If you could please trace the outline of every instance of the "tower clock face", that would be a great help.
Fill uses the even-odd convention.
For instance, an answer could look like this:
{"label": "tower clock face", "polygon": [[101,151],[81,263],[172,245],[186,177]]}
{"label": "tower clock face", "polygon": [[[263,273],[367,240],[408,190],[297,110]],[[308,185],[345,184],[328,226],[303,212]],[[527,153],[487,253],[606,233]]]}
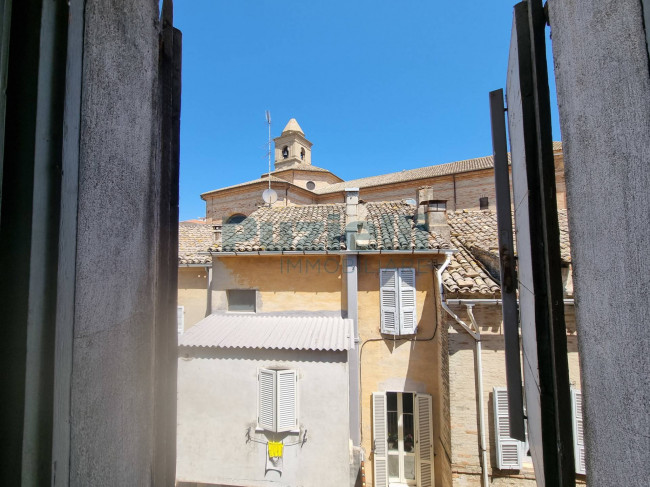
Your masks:
{"label": "tower clock face", "polygon": [[287,147],[284,147],[282,151],[282,155],[284,159],[288,158],[289,152]]}

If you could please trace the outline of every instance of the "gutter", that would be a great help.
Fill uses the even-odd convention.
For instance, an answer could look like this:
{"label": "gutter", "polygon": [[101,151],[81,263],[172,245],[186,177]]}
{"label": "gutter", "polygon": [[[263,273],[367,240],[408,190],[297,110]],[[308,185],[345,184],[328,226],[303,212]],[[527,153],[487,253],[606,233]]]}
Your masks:
{"label": "gutter", "polygon": [[198,255],[225,256],[258,256],[301,255],[435,255],[444,254],[448,256],[459,251],[456,249],[431,249],[419,250],[413,249],[411,250],[360,250],[316,251],[312,250],[298,251],[240,251],[218,252],[199,252]]}
{"label": "gutter", "polygon": [[474,371],[476,390],[476,396],[477,418],[479,429],[479,440],[482,487],[489,487],[489,479],[487,469],[487,458],[486,437],[483,406],[483,389],[480,330],[473,316],[472,309],[473,304],[469,304],[465,303],[474,329],[473,329],[460,319],[449,307],[444,298],[444,287],[442,279],[442,274],[449,264],[451,259],[451,254],[447,254],[446,260],[441,267],[437,270],[437,274],[441,304],[442,308],[475,340]]}
{"label": "gutter", "polygon": [[[502,305],[502,299],[449,299],[445,302],[450,305],[464,305],[468,306],[481,305]],[[574,299],[564,299],[563,301],[565,306],[574,306]]]}

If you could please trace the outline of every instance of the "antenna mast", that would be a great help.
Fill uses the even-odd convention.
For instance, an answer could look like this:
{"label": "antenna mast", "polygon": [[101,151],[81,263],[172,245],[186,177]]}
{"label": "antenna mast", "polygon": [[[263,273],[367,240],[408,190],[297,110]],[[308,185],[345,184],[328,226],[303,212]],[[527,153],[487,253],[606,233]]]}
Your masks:
{"label": "antenna mast", "polygon": [[269,190],[271,190],[271,117],[270,112],[266,109],[266,118],[268,126],[268,178]]}

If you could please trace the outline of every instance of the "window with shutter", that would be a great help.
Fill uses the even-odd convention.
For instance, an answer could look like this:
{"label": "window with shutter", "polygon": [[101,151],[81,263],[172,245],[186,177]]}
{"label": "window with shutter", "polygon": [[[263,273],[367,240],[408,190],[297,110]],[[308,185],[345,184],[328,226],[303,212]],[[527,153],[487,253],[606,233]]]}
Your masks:
{"label": "window with shutter", "polygon": [[297,400],[297,374],[295,370],[284,370],[260,369],[258,376],[258,426],[263,429],[275,432],[284,432],[294,430],[298,427]]}
{"label": "window with shutter", "polygon": [[433,440],[432,417],[432,395],[419,393],[415,395],[416,417],[416,441],[417,475],[418,487],[431,487],[434,485],[433,462]]}
{"label": "window with shutter", "polygon": [[502,469],[521,469],[522,459],[522,449],[520,441],[510,437],[510,433],[508,409],[508,402],[507,389],[503,387],[495,387],[493,390],[493,398],[495,425],[497,468]]}
{"label": "window with shutter", "polygon": [[399,270],[399,286],[400,308],[400,334],[415,334],[417,326],[415,302],[416,291],[415,288],[415,269],[411,268],[403,268]]}
{"label": "window with shutter", "polygon": [[385,393],[372,393],[373,405],[373,455],[374,477],[374,483],[375,487],[388,487],[387,443],[387,426],[386,397]]}
{"label": "window with shutter", "polygon": [[381,333],[395,335],[415,334],[417,330],[415,268],[402,268],[400,269],[380,269],[380,276]]}
{"label": "window with shutter", "polygon": [[575,470],[579,474],[586,474],[584,437],[583,430],[582,399],[581,391],[573,389],[571,390],[572,404],[573,434],[574,444]]}
{"label": "window with shutter", "polygon": [[398,277],[396,269],[380,269],[380,278],[381,324],[381,333],[390,334],[394,335],[398,334],[399,324],[399,317],[397,312],[398,302]]}

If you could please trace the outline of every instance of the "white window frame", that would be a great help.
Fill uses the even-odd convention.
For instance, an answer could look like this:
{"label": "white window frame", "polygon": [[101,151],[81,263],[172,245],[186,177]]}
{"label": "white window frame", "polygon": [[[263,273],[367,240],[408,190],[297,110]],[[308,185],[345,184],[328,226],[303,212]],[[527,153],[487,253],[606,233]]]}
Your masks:
{"label": "white window frame", "polygon": [[[416,487],[433,487],[434,477],[434,449],[432,396],[428,394],[409,392],[413,394],[414,408],[414,419],[416,475],[415,483]],[[375,487],[389,487],[388,466],[388,439],[387,392],[399,392],[397,391],[388,391],[386,392],[372,392],[372,399],[373,410],[372,414],[374,483]],[[404,394],[410,391],[398,391]]]}
{"label": "white window frame", "polygon": [[381,334],[398,335],[412,335],[417,333],[417,322],[418,324],[416,301],[416,273],[414,268],[380,268],[380,330]]}
{"label": "white window frame", "polygon": [[257,396],[258,400],[257,409],[257,429],[275,432],[291,432],[298,431],[298,374],[296,370],[290,369],[273,369],[259,368],[258,375]]}
{"label": "white window frame", "polygon": [[178,306],[177,307],[177,333],[180,337],[184,332],[184,306],[180,305]]}

